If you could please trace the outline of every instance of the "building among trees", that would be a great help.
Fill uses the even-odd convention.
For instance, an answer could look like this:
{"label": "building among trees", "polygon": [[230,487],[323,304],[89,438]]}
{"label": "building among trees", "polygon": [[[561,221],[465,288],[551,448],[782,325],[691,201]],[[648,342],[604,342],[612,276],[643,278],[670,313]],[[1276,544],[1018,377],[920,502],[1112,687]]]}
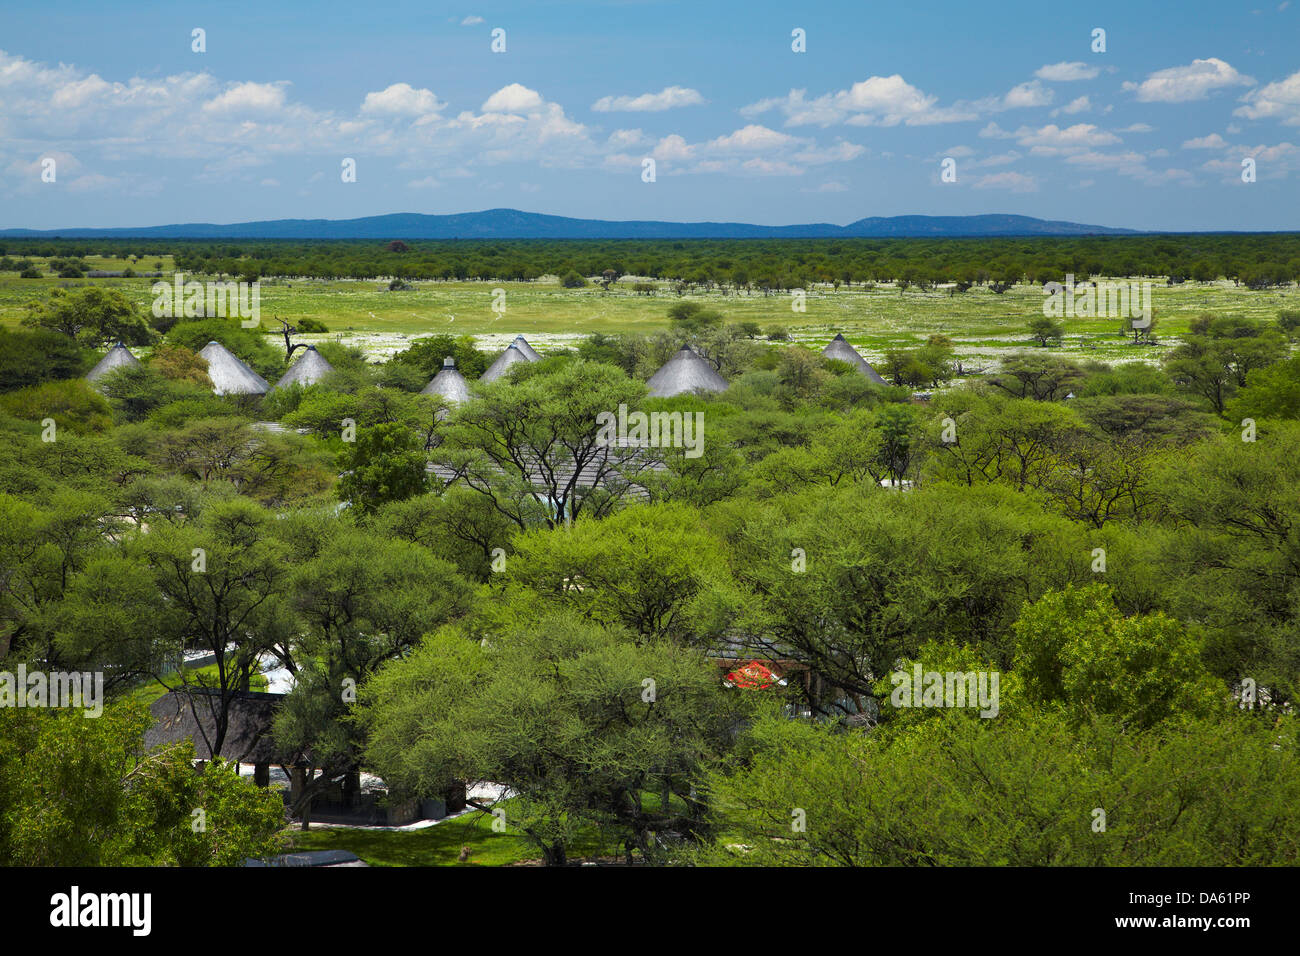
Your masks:
{"label": "building among trees", "polygon": [[699,392],[720,392],[728,389],[728,383],[716,369],[689,346],[685,345],[651,376],[647,383],[651,397],[666,397]]}
{"label": "building among trees", "polygon": [[278,389],[295,384],[305,386],[317,383],[334,370],[333,366],[319,353],[313,345],[308,345],[304,353],[285,373],[277,382],[274,387]]}
{"label": "building among trees", "polygon": [[822,352],[825,357],[848,363],[875,384],[886,385],[886,381],[841,334],[837,334]]}
{"label": "building among trees", "polygon": [[210,341],[198,354],[208,362],[208,375],[213,384],[213,392],[218,395],[265,395],[270,389],[269,384],[249,366],[218,342]]}
{"label": "building among trees", "polygon": [[455,357],[444,357],[443,367],[419,393],[430,396],[436,395],[453,404],[462,404],[471,400],[467,381],[457,368]]}
{"label": "building among trees", "polygon": [[142,365],[127,348],[119,341],[105,355],[85,376],[86,380],[93,383],[112,371],[120,368],[138,366]]}

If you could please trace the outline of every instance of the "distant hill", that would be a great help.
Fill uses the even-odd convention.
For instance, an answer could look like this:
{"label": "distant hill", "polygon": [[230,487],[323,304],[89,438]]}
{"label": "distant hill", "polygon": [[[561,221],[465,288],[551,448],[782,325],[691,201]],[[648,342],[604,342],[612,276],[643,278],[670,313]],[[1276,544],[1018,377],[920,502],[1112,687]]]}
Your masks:
{"label": "distant hill", "polygon": [[206,223],[99,229],[75,228],[54,230],[0,229],[2,237],[114,238],[119,237],[223,239],[593,239],[915,237],[1067,236],[1135,234],[1134,230],[998,214],[966,216],[905,216],[864,218],[845,226],[827,223],[781,226],[765,226],[741,223],[590,220],[540,214],[511,209],[493,209],[479,212],[448,215],[401,213],[342,220],[285,219],[221,225]]}

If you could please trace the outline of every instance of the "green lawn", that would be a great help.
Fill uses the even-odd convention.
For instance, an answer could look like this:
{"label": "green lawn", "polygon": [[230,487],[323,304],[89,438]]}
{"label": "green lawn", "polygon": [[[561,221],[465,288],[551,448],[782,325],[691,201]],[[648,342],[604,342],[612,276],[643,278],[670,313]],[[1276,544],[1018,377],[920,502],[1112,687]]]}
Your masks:
{"label": "green lawn", "polygon": [[[348,850],[372,866],[498,866],[538,859],[542,856],[522,837],[508,829],[504,833],[492,830],[493,817],[486,813],[472,812],[419,830],[395,830],[328,828],[322,827],[304,831],[296,828],[288,831],[292,850]],[[614,855],[619,848],[602,844],[595,833],[578,841],[567,851],[570,858]],[[468,860],[462,864],[458,858],[463,846],[471,848]],[[508,799],[499,805],[508,808]]]}
{"label": "green lawn", "polygon": [[[410,291],[390,292],[382,281],[264,280],[260,289],[263,324],[272,329],[277,316],[291,321],[308,316],[325,322],[329,336],[302,336],[308,341],[334,337],[358,344],[378,359],[407,346],[411,338],[440,332],[481,336],[484,349],[502,348],[515,334],[524,333],[544,350],[568,344],[591,332],[652,331],[667,327],[666,311],[680,298],[663,282],[652,297],[634,293],[630,277],[605,292],[596,285],[569,291],[552,279],[533,282],[416,282]],[[792,311],[791,296],[710,292],[686,297],[720,310],[729,320],[757,322],[762,328],[784,325],[798,342],[819,346],[841,331],[869,357],[878,357],[888,348],[916,346],[934,332],[951,336],[962,359],[976,359],[1031,347],[1025,325],[1042,310],[1043,292],[1040,286],[1020,285],[999,296],[982,287],[963,294],[890,287],[814,288],[807,296],[805,312]],[[1300,292],[1293,288],[1256,292],[1224,282],[1167,286],[1155,281],[1152,295],[1160,337],[1168,343],[1186,330],[1189,320],[1203,312],[1271,320],[1281,308],[1300,308]],[[1156,360],[1165,349],[1133,348],[1119,333],[1119,319],[1066,319],[1067,337],[1056,353],[1105,360]],[[48,294],[49,288],[78,281],[54,279],[22,280],[14,272],[0,274],[0,324],[18,324],[28,303]],[[120,289],[147,311],[152,303],[151,278],[79,280]],[[494,289],[505,290],[505,313],[493,313]]]}

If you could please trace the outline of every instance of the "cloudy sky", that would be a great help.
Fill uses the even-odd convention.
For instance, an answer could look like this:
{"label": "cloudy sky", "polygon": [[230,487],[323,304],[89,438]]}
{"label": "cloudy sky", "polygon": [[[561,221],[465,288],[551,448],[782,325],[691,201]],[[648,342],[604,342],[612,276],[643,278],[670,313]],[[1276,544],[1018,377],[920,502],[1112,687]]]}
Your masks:
{"label": "cloudy sky", "polygon": [[[284,218],[344,218],[394,212],[452,213],[503,207],[590,218],[846,223],[865,216],[1004,212],[1144,229],[1300,229],[1300,2],[1089,2],[1068,13],[1043,3],[707,2],[443,3],[228,0],[219,4],[50,2],[7,7],[0,32],[0,228],[143,225]],[[342,182],[342,163],[355,159],[356,182]],[[1245,158],[1255,160],[1255,182],[1241,181]],[[956,182],[942,181],[945,158],[955,161]],[[655,182],[643,182],[645,159],[655,160]],[[55,182],[41,181],[47,159],[54,159]],[[504,52],[493,52],[493,31],[504,31]],[[1105,52],[1094,52],[1096,29],[1104,30]],[[195,52],[194,30],[202,29],[205,52]]]}

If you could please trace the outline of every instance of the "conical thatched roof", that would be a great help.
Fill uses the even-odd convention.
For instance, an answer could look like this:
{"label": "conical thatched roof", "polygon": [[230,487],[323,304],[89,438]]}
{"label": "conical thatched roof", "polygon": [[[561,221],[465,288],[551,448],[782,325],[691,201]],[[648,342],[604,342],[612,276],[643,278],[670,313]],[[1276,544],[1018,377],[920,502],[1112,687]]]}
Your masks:
{"label": "conical thatched roof", "polygon": [[506,374],[511,366],[517,363],[530,361],[522,351],[512,343],[492,364],[481,377],[482,382],[492,382]]}
{"label": "conical thatched roof", "polygon": [[837,334],[833,340],[824,348],[822,353],[825,357],[845,362],[854,366],[871,381],[877,384],[886,385],[887,383],[841,334]]}
{"label": "conical thatched roof", "polygon": [[529,361],[539,361],[541,358],[540,354],[528,343],[522,334],[516,337],[512,344],[522,352]]}
{"label": "conical thatched roof", "polygon": [[703,358],[687,344],[648,379],[649,395],[653,397],[669,397],[685,393],[724,391],[728,386],[727,381]]}
{"label": "conical thatched roof", "polygon": [[237,394],[263,395],[270,389],[269,383],[217,341],[210,341],[198,354],[208,362],[208,375],[213,384],[213,392],[218,395]]}
{"label": "conical thatched roof", "polygon": [[470,401],[470,395],[467,381],[457,368],[453,357],[446,357],[442,368],[425,387],[420,394],[427,395],[437,395],[451,403],[464,403]]}
{"label": "conical thatched roof", "polygon": [[334,371],[333,366],[324,358],[318,352],[313,345],[308,345],[304,353],[286,372],[277,382],[274,387],[281,388],[295,384],[305,386],[317,383],[329,373]]}
{"label": "conical thatched roof", "polygon": [[110,372],[119,368],[137,366],[141,364],[120,341],[112,347],[105,355],[85,376],[87,381],[94,382]]}

